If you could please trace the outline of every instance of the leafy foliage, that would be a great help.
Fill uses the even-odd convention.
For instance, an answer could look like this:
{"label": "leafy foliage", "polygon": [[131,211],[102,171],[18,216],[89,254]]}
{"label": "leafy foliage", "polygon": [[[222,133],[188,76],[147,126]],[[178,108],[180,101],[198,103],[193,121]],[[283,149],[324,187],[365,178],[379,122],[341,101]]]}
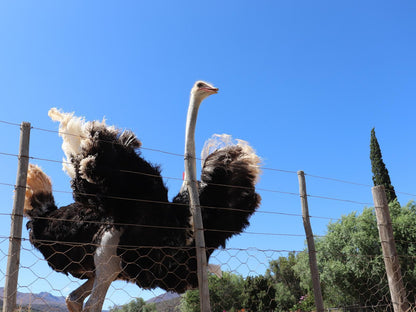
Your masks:
{"label": "leafy foliage", "polygon": [[146,304],[143,298],[137,298],[127,304],[126,304],[119,307],[114,307],[110,309],[110,312],[157,312],[157,310],[155,306],[155,304]]}
{"label": "leafy foliage", "polygon": [[309,311],[307,312],[316,310],[314,303],[314,299],[313,295],[309,294],[306,295],[301,297],[297,304],[295,304],[292,308],[292,310],[296,311],[300,311],[304,312]]}
{"label": "leafy foliage", "polygon": [[276,307],[276,303],[275,298],[276,290],[273,285],[271,279],[261,275],[253,277],[247,277],[244,287],[244,300],[243,305],[250,311],[273,311]]}
{"label": "leafy foliage", "polygon": [[266,277],[270,278],[276,291],[275,299],[277,311],[287,311],[297,304],[300,299],[308,290],[301,286],[301,280],[299,274],[294,270],[297,261],[295,252],[290,252],[287,257],[280,257],[276,260],[270,261],[269,268],[266,272]]}
{"label": "leafy foliage", "polygon": [[[391,304],[388,285],[375,214],[373,208],[364,208],[361,214],[356,212],[342,217],[339,221],[328,224],[326,235],[316,240],[317,255],[325,306],[330,307],[374,307],[378,310],[388,311]],[[290,252],[286,257],[281,257],[270,262],[269,267],[264,276],[259,276],[243,278],[229,273],[223,273],[226,280],[222,281],[214,276],[210,276],[210,286],[211,304],[214,312],[246,310],[246,311],[314,311],[314,302],[307,250],[299,253]],[[399,256],[404,283],[409,300],[413,302],[416,297],[416,264],[414,260],[416,256],[416,202],[411,202],[402,207],[396,200],[389,204],[397,251]],[[183,298],[181,312],[199,312],[199,297],[197,291],[187,292]]]}
{"label": "leafy foliage", "polygon": [[[390,304],[390,299],[387,278],[378,233],[376,218],[373,208],[365,208],[361,214],[353,213],[343,217],[339,222],[328,224],[328,234],[316,242],[318,261],[321,272],[321,282],[323,286],[326,303],[332,306],[348,306],[352,305],[367,306],[385,306]],[[404,281],[409,298],[414,298],[415,294],[416,273],[414,259],[416,249],[416,207],[414,202],[402,207],[395,201],[390,204],[391,215],[397,250],[399,255]]]}
{"label": "leafy foliage", "polygon": [[[222,278],[219,278],[214,275],[209,275],[209,287],[211,308],[212,312],[235,311],[242,309],[244,280],[240,275],[235,275],[224,271]],[[198,290],[192,290],[185,293],[182,300],[180,308],[182,312],[200,312],[199,299],[199,294]]]}

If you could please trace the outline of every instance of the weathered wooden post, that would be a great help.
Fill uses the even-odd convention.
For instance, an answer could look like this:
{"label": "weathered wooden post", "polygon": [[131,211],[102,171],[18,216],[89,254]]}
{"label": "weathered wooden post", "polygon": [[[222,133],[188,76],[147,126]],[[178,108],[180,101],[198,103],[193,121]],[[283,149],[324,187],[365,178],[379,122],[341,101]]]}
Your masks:
{"label": "weathered wooden post", "polygon": [[380,240],[382,247],[383,255],[388,281],[393,307],[395,312],[404,312],[410,310],[410,305],[406,297],[406,291],[403,283],[399,260],[394,239],[391,219],[385,189],[383,185],[381,185],[372,187],[372,194],[374,202],[378,228],[379,232]]}
{"label": "weathered wooden post", "polygon": [[201,312],[211,312],[210,305],[209,296],[207,264],[206,252],[204,234],[201,210],[199,198],[198,185],[196,178],[196,172],[195,155],[186,154],[185,163],[185,174],[189,192],[191,209],[193,216],[193,221],[194,225],[197,261],[197,269],[199,286],[200,300]]}
{"label": "weathered wooden post", "polygon": [[15,310],[16,306],[17,285],[20,261],[20,253],[22,230],[23,216],[23,212],[25,197],[27,173],[28,170],[29,156],[30,123],[24,122],[21,125],[20,138],[19,155],[18,162],[16,183],[12,214],[11,219],[11,225],[9,245],[8,259],[6,271],[6,279],[3,300],[3,312],[11,312]]}
{"label": "weathered wooden post", "polygon": [[300,198],[301,196],[302,214],[303,222],[305,230],[307,241],[309,256],[309,261],[311,273],[314,292],[314,296],[317,312],[324,312],[323,298],[320,283],[320,279],[316,257],[316,253],[313,234],[310,222],[308,206],[306,187],[305,177],[303,171],[298,171],[299,188]]}

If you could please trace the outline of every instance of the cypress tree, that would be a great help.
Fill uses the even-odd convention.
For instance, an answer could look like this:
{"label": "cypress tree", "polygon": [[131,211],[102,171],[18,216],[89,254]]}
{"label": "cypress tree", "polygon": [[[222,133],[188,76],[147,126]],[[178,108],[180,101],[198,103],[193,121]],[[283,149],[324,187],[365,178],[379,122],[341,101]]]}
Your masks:
{"label": "cypress tree", "polygon": [[370,157],[373,175],[372,178],[374,186],[380,185],[384,185],[386,193],[387,199],[389,203],[393,201],[397,198],[394,188],[391,184],[391,182],[388,171],[383,161],[380,147],[377,140],[374,127],[371,131],[370,150]]}

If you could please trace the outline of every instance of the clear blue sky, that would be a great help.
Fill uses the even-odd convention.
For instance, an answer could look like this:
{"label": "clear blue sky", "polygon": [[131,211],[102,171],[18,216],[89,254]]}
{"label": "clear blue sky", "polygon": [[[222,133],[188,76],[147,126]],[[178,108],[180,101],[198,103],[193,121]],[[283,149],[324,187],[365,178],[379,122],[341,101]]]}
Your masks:
{"label": "clear blue sky", "polygon": [[[58,130],[46,113],[53,106],[84,116],[89,120],[107,118],[109,124],[133,130],[146,147],[181,154],[183,150],[185,120],[190,88],[196,79],[208,80],[221,91],[204,102],[198,119],[196,139],[198,151],[212,133],[227,133],[250,142],[263,159],[265,167],[292,171],[303,170],[309,174],[341,179],[371,185],[371,168],[369,158],[370,129],[374,126],[393,185],[397,191],[415,194],[416,154],[414,123],[416,112],[416,1],[366,1],[163,1],[84,1],[0,2],[0,120],[16,123],[29,120],[34,128]],[[76,286],[64,276],[52,273],[26,243],[21,264],[32,267],[20,273],[21,291],[51,291],[65,295]],[[357,186],[309,177],[307,181],[308,194],[343,199],[372,204],[370,187]],[[300,250],[304,248],[304,237],[245,234],[230,241],[229,247],[279,250]],[[226,251],[212,260],[230,271],[254,274],[265,270],[268,261],[285,253],[279,252],[262,259],[266,253],[253,251],[254,256]],[[284,215],[257,213],[248,232],[303,235],[302,218]],[[55,160],[62,160],[61,140],[56,133],[32,129],[30,156]],[[337,219],[343,214],[361,210],[366,205],[310,198],[310,215]],[[299,214],[301,210],[298,196],[261,190],[263,211]],[[298,193],[297,174],[265,170],[259,188],[276,191]],[[183,170],[183,158],[146,150],[142,153],[148,160],[162,164],[163,176],[181,178]],[[56,191],[70,191],[69,180],[56,162],[33,160],[51,176]],[[19,127],[0,123],[1,153],[17,154]],[[0,155],[0,183],[15,184],[16,157]],[[9,230],[9,215],[0,215],[0,269],[4,274]],[[1,214],[11,213],[13,187],[0,184]],[[128,286],[129,292],[113,289],[112,303],[124,302],[132,296],[148,296],[134,286]],[[316,234],[323,235],[329,220],[316,218],[311,221]],[[57,204],[64,205],[71,202],[71,194],[56,192]],[[179,189],[181,182],[171,179],[167,181],[171,198]],[[415,197],[399,193],[399,199],[403,204]]]}

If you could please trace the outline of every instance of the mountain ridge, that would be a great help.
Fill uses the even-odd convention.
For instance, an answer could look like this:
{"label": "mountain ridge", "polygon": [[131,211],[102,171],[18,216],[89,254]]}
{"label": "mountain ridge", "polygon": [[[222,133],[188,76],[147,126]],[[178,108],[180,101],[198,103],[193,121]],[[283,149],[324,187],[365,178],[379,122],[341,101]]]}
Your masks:
{"label": "mountain ridge", "polygon": [[[47,310],[57,312],[68,312],[65,301],[65,297],[52,295],[51,293],[43,291],[38,293],[26,293],[18,291],[16,301],[18,307],[30,307],[30,312],[39,312]],[[146,303],[155,303],[159,311],[177,311],[177,307],[179,304],[180,299],[180,295],[172,292],[168,292],[152,298],[146,301]],[[0,311],[2,311],[3,300],[4,294],[4,287],[0,287]],[[104,310],[101,312],[109,312],[108,310]],[[26,309],[21,310],[26,312]]]}

